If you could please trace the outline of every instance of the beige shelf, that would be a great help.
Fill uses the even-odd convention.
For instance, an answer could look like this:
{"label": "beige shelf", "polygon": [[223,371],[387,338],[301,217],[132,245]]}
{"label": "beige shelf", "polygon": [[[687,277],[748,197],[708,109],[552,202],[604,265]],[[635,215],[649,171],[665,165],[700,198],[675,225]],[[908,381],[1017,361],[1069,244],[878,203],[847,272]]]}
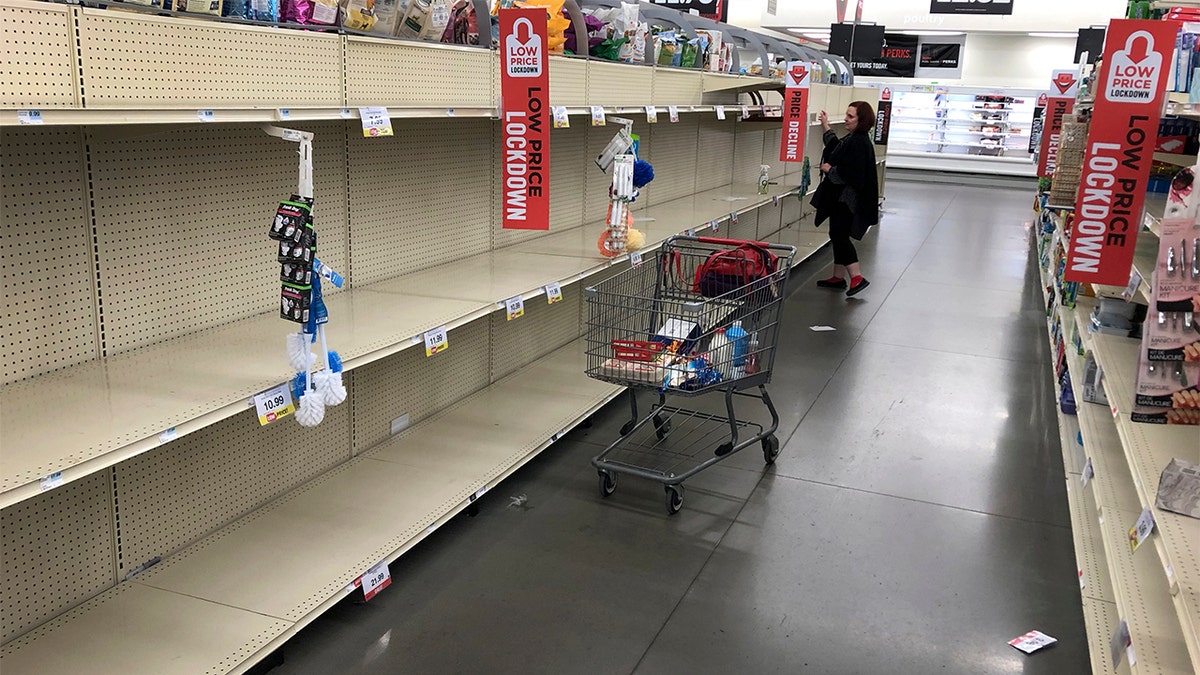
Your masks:
{"label": "beige shelf", "polygon": [[[499,53],[490,49],[233,23],[185,16],[54,5],[26,0],[1,0],[0,15],[23,28],[0,35],[0,50],[26,56],[7,90],[0,93],[0,126],[22,124],[18,110],[39,111],[41,125],[205,123],[197,112],[211,109],[213,122],[277,122],[282,108],[297,121],[357,117],[358,106],[387,106],[393,117],[497,116]],[[778,81],[768,78],[710,73],[691,69],[625,64],[557,56],[550,58],[551,100],[554,105],[586,108],[597,104],[620,112],[646,105],[712,111],[711,103],[733,102],[740,91],[778,88]],[[225,59],[230,49],[255,56],[251,59]]]}
{"label": "beige shelf", "polygon": [[[283,337],[296,329],[270,313],[0,388],[0,402],[7,422],[0,429],[0,508],[41,493],[41,479],[60,471],[64,484],[161,445],[168,430],[174,439],[231,416],[250,406],[253,395],[291,379]],[[501,302],[520,294],[527,299],[543,293],[542,286],[555,281],[566,287],[628,258],[605,259],[595,251],[600,225],[589,225],[327,297],[330,315],[337,318],[329,327],[330,346],[339,352],[349,370],[417,345],[423,332],[441,326],[453,329],[499,310]],[[728,222],[731,212],[747,213],[795,192],[795,188],[773,185],[771,194],[759,196],[753,186],[729,186],[653,206],[640,213],[656,220],[637,224],[646,234],[648,251],[670,236],[692,228],[702,230],[713,220]],[[61,423],[64,410],[71,411],[70,424]],[[802,251],[799,260],[813,251]]]}
{"label": "beige shelf", "polygon": [[[585,377],[586,355],[582,340],[576,340],[187,548],[140,575],[5,647],[0,662],[5,674],[84,672],[91,674],[141,672],[184,673],[237,671],[239,663],[253,664],[347,594],[354,579],[382,560],[391,562],[615,396],[621,388]],[[183,660],[161,669],[155,665],[171,657]]]}
{"label": "beige shelf", "polygon": [[1156,152],[1154,155],[1154,160],[1160,162],[1171,164],[1182,167],[1189,167],[1194,166],[1197,162],[1197,155],[1187,155],[1170,153]]}
{"label": "beige shelf", "polygon": [[[1093,675],[1099,675],[1114,672],[1111,661],[1109,642],[1117,627],[1119,620],[1115,603],[1097,600],[1084,596],[1082,602],[1086,631],[1088,636],[1090,657]],[[1123,661],[1121,669],[1114,671],[1119,675],[1126,675],[1130,672],[1127,661]]]}
{"label": "beige shelf", "polygon": [[0,666],[6,674],[41,673],[154,673],[158,675],[193,675],[197,673],[234,671],[288,629],[288,622],[240,609],[132,583],[124,583],[104,593],[72,611],[0,648]]}
{"label": "beige shelf", "polygon": [[1128,624],[1137,662],[1131,669],[1133,673],[1177,673],[1181,675],[1193,675],[1196,671],[1190,659],[1176,612],[1157,558],[1151,551],[1140,549],[1136,552],[1131,551],[1128,541],[1128,530],[1138,518],[1139,512],[1128,512],[1117,509],[1101,508],[1101,524],[1106,555],[1116,592],[1118,613]]}
{"label": "beige shelf", "polygon": [[1166,581],[1190,658],[1200,667],[1200,521],[1157,509],[1155,505],[1160,474],[1173,457],[1196,463],[1200,462],[1200,428],[1155,425],[1132,422],[1129,416],[1133,403],[1137,359],[1141,344],[1136,340],[1097,336],[1095,343],[1096,356],[1105,371],[1105,386],[1111,401],[1115,400],[1119,414],[1114,418],[1123,457],[1137,501],[1134,508],[1125,508],[1126,512],[1140,512],[1144,507],[1153,509],[1158,529],[1151,539],[1159,560],[1158,576]]}

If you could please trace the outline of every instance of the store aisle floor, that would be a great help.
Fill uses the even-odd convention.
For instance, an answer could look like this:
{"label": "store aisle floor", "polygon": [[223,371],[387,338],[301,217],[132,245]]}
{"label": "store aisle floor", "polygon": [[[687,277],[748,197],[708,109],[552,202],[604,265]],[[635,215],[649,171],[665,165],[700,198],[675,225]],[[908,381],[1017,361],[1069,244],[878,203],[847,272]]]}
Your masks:
{"label": "store aisle floor", "polygon": [[[799,269],[785,311],[785,326],[771,391],[780,411],[784,448],[775,466],[764,470],[761,453],[752,448],[687,481],[683,512],[667,517],[661,485],[623,476],[615,496],[602,500],[589,460],[614,438],[629,410],[620,398],[484,498],[477,518],[458,517],[392,566],[393,585],[367,605],[339,604],[286,645],[279,675],[397,673],[758,674],[1086,673],[1089,667],[1069,523],[1041,298],[1027,240],[1031,189],[985,188],[889,181],[884,222],[859,250],[872,286],[856,300],[812,286],[827,271],[828,251]],[[1035,628],[1060,639],[1056,647],[1027,657],[1006,641]],[[834,333],[808,330],[819,323],[836,327]],[[509,505],[516,494],[528,497],[524,506]]]}

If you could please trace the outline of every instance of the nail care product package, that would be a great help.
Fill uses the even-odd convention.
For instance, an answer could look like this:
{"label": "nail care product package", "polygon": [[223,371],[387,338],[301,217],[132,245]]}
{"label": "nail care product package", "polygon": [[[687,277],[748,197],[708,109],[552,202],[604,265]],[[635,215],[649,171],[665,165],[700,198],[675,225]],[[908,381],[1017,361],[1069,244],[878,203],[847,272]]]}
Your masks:
{"label": "nail care product package", "polygon": [[1153,297],[1144,328],[1137,382],[1134,420],[1169,424],[1200,424],[1200,284],[1200,195],[1196,194],[1194,183],[1199,166],[1179,172],[1174,178],[1160,232],[1160,245],[1152,281]]}

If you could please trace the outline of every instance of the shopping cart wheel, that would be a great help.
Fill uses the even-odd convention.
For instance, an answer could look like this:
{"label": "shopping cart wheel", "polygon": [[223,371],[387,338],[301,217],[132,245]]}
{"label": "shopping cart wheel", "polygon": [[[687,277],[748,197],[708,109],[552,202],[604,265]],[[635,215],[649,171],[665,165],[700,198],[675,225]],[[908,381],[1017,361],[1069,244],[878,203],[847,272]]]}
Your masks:
{"label": "shopping cart wheel", "polygon": [[598,471],[599,477],[600,490],[602,497],[609,497],[615,492],[616,486],[616,474],[603,470]]}
{"label": "shopping cart wheel", "polygon": [[623,425],[620,430],[620,435],[624,436],[628,435],[633,429],[636,423],[635,421],[631,420]]}
{"label": "shopping cart wheel", "polygon": [[677,513],[681,510],[683,503],[683,487],[680,485],[665,485],[667,510],[669,514],[673,515]]}
{"label": "shopping cart wheel", "polygon": [[772,465],[778,456],[780,451],[780,446],[778,438],[773,434],[765,437],[762,441],[762,447],[766,465]]}
{"label": "shopping cart wheel", "polygon": [[660,414],[655,414],[653,418],[653,422],[658,440],[662,440],[668,435],[671,430],[671,423],[670,419],[663,418]]}

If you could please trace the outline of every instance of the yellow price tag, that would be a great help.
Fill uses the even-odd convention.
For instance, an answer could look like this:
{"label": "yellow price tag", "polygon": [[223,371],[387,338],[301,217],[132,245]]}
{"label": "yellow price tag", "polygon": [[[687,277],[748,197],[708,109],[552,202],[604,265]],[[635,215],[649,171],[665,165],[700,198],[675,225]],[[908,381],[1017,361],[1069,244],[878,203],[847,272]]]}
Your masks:
{"label": "yellow price tag", "polygon": [[294,413],[295,409],[289,385],[285,383],[257,395],[253,398],[260,424],[264,426]]}
{"label": "yellow price tag", "polygon": [[507,318],[508,322],[521,317],[525,314],[523,299],[521,296],[517,296],[506,301]]}
{"label": "yellow price tag", "polygon": [[424,333],[424,339],[427,357],[448,350],[448,332],[445,326],[443,326]]}

